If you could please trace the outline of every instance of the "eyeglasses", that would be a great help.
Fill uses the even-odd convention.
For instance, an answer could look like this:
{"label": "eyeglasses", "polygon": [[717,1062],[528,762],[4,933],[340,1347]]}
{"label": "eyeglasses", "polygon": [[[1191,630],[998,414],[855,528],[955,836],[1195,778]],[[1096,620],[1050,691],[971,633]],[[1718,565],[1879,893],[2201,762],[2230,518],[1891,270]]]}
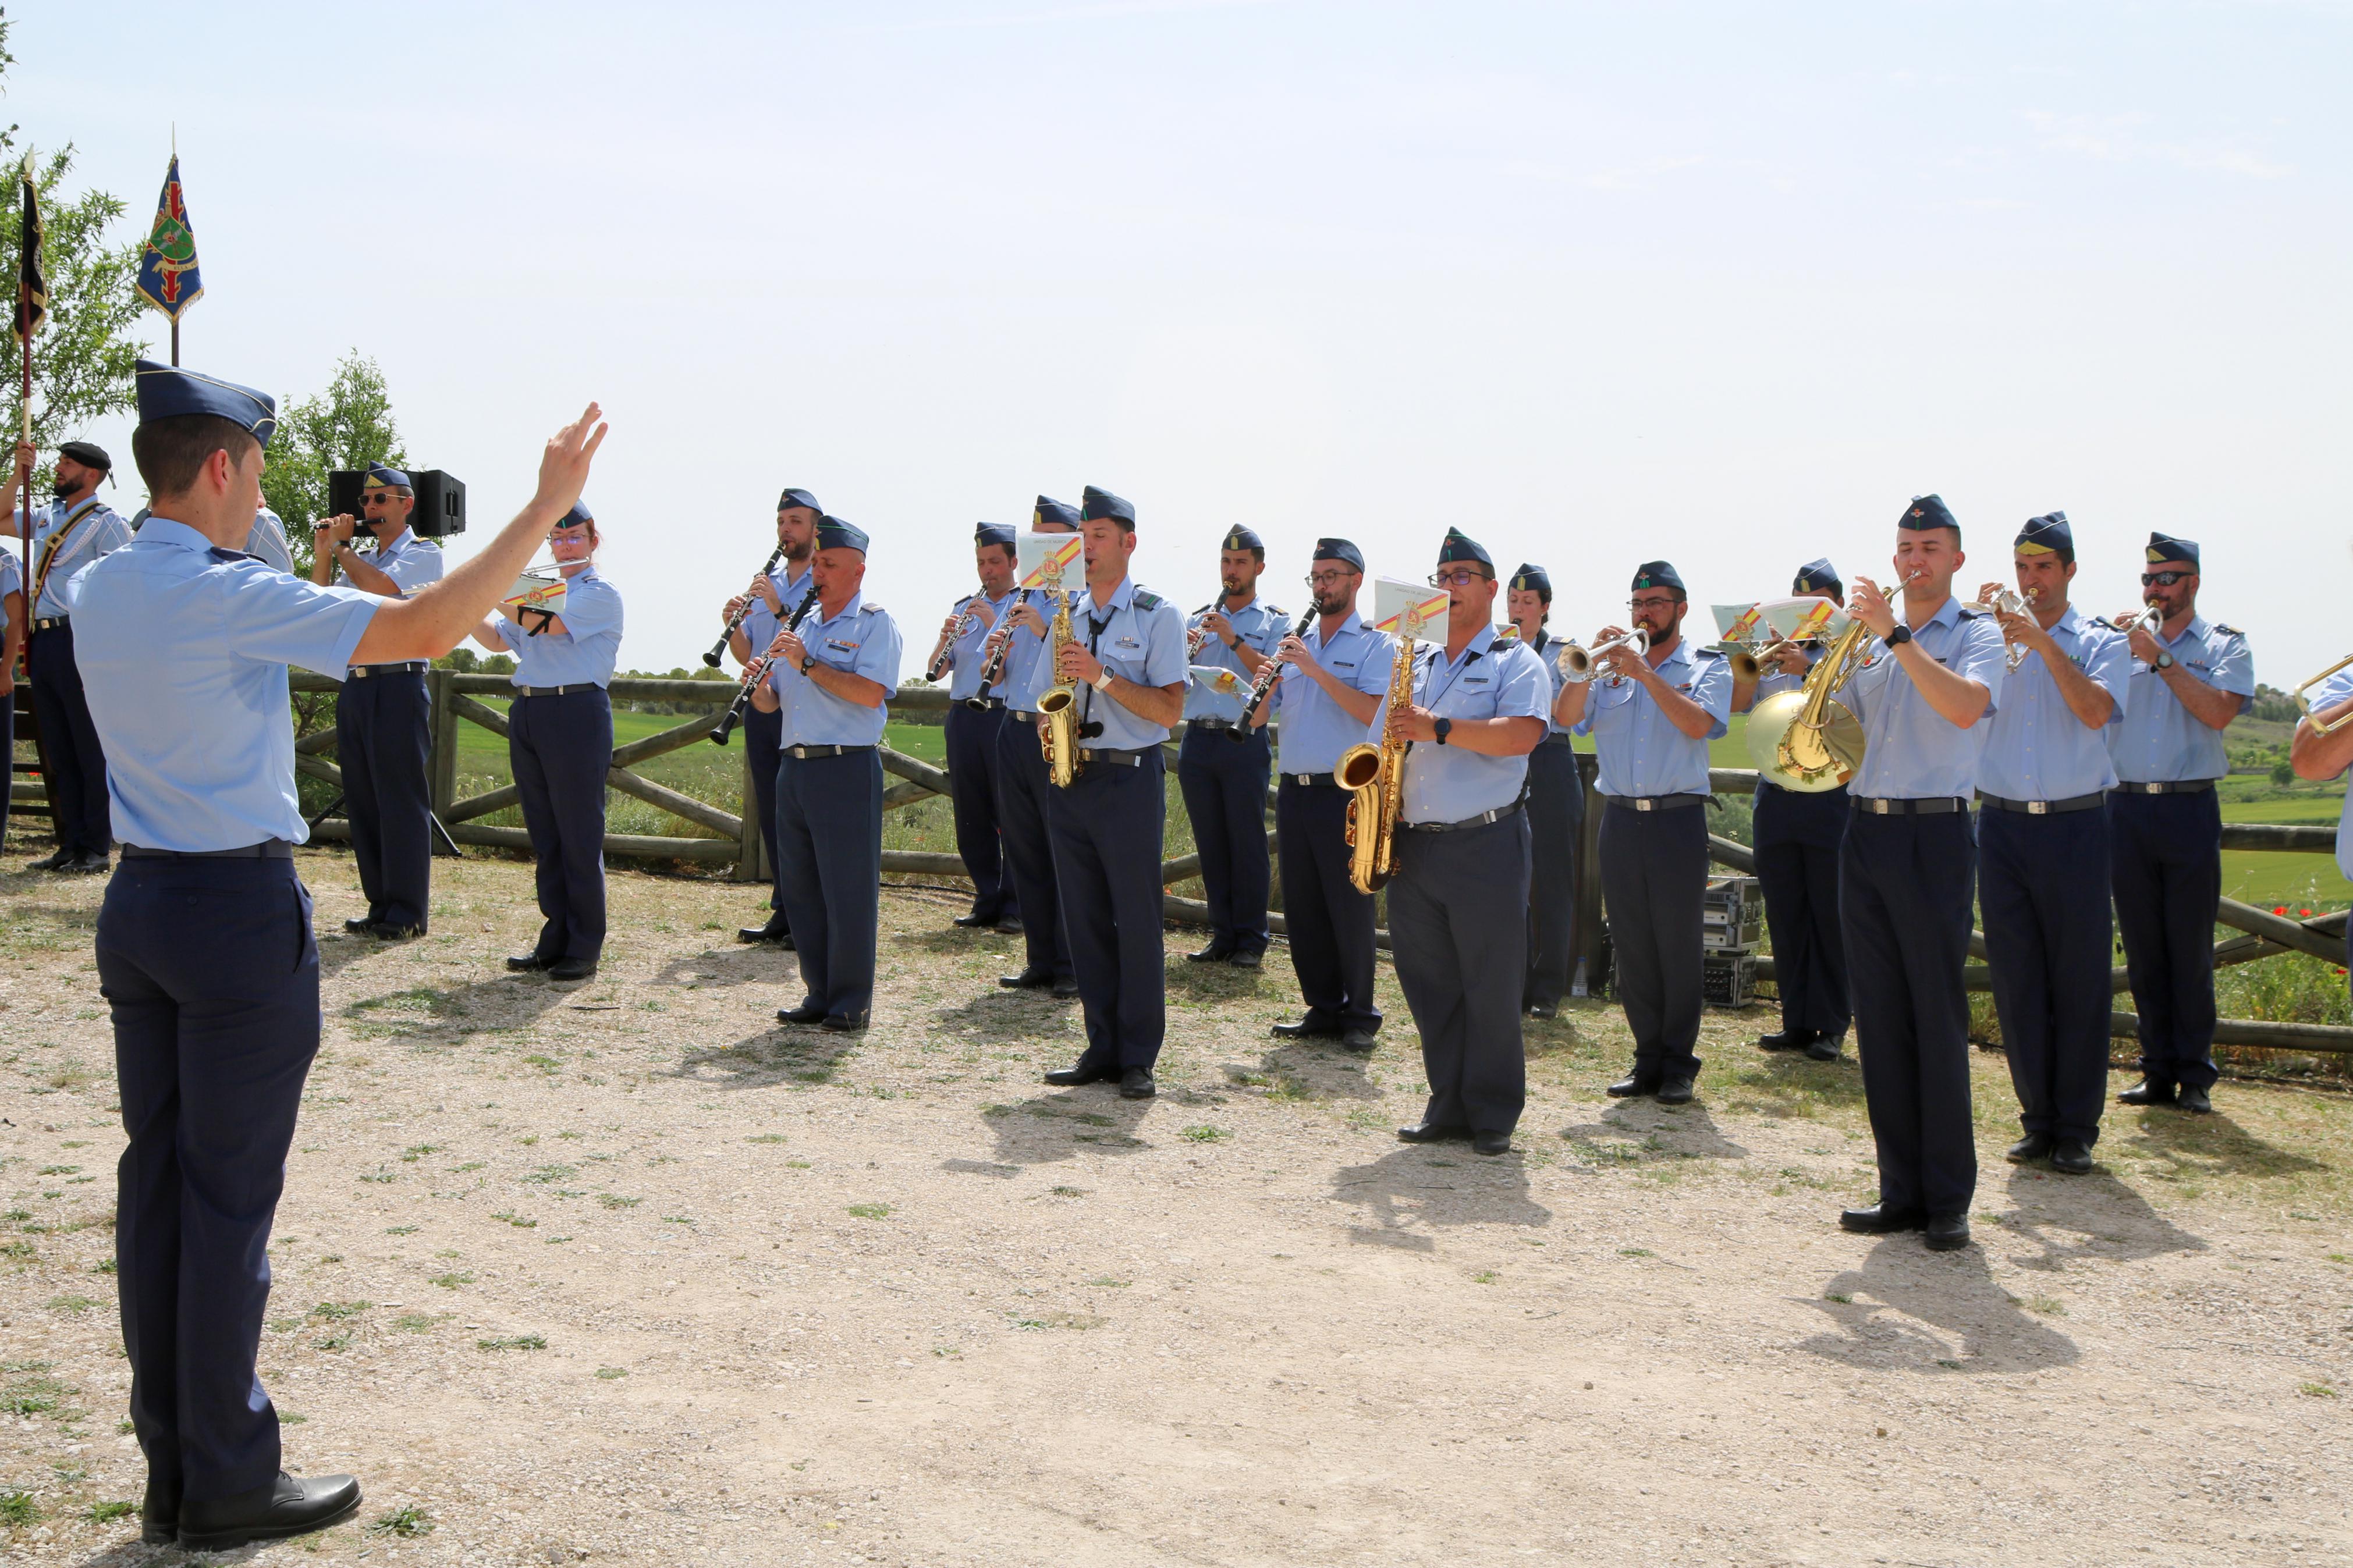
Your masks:
{"label": "eyeglasses", "polygon": [[2169,570],[2150,574],[2143,574],[2139,579],[2144,587],[2154,586],[2169,587],[2196,574],[2191,572],[2174,570]]}
{"label": "eyeglasses", "polygon": [[1489,574],[1471,568],[1460,568],[1454,571],[1432,573],[1426,580],[1430,586],[1456,588],[1466,587],[1475,582],[1493,580]]}
{"label": "eyeglasses", "polygon": [[1344,570],[1340,571],[1312,573],[1305,578],[1305,583],[1313,588],[1328,588],[1342,585],[1352,577],[1361,575],[1352,571]]}
{"label": "eyeglasses", "polygon": [[1630,599],[1630,607],[1637,612],[1657,609],[1670,608],[1678,602],[1672,596],[1654,595]]}

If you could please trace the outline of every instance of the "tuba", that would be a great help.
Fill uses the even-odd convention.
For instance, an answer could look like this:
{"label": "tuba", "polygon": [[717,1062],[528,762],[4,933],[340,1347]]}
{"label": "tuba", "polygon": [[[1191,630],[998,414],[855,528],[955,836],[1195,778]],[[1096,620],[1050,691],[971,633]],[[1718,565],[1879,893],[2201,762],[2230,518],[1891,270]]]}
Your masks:
{"label": "tuba", "polygon": [[1413,700],[1413,667],[1418,649],[1419,618],[1409,609],[1399,621],[1398,647],[1393,663],[1383,732],[1379,746],[1360,742],[1343,754],[1335,766],[1335,782],[1352,792],[1346,817],[1345,840],[1350,849],[1348,879],[1360,891],[1370,895],[1387,884],[1392,874],[1394,837],[1401,812],[1402,783],[1408,743],[1401,733],[1400,716]]}
{"label": "tuba", "polygon": [[1044,721],[1039,742],[1054,786],[1067,788],[1073,783],[1077,770],[1075,688],[1060,678],[1060,653],[1074,640],[1068,595],[1061,586],[1060,566],[1050,569],[1044,591],[1056,603],[1056,612],[1050,623],[1045,655],[1056,682],[1040,692],[1037,708]]}

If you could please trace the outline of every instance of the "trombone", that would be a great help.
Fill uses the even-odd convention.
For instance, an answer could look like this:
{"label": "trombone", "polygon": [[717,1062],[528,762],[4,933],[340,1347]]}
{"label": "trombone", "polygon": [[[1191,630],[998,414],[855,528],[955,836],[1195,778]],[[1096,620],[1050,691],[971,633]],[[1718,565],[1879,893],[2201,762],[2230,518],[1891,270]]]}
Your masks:
{"label": "trombone", "polygon": [[2353,655],[2348,655],[2307,679],[2294,689],[2292,696],[2304,720],[2316,735],[2327,735],[2353,721],[2353,708],[2333,721],[2323,721],[2317,715],[2306,693],[2353,664]]}

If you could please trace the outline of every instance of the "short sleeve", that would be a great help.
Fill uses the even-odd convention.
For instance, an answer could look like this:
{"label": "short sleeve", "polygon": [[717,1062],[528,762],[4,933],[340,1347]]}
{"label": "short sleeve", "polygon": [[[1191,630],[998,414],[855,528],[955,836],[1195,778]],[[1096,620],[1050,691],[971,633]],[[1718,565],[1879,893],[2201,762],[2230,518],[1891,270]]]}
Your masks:
{"label": "short sleeve", "polygon": [[512,620],[501,616],[494,624],[497,633],[511,650],[521,653],[530,634],[526,629]]}
{"label": "short sleeve", "polygon": [[2097,639],[2086,651],[2083,668],[2087,677],[2112,697],[2112,707],[2105,725],[2120,725],[2126,710],[2132,661],[2127,639],[2121,635],[2111,632],[2093,634]]}
{"label": "short sleeve", "polygon": [[248,553],[282,572],[292,573],[293,565],[290,546],[280,520],[274,513],[265,510],[258,513],[248,535]]}
{"label": "short sleeve", "polygon": [[382,599],[351,588],[318,585],[277,571],[256,560],[236,563],[227,574],[224,608],[224,636],[231,651],[250,660],[297,666],[341,679]]}
{"label": "short sleeve", "polygon": [[1705,739],[1712,740],[1721,738],[1727,732],[1734,683],[1730,661],[1725,658],[1702,657],[1698,662],[1689,698],[1709,714],[1712,723]]}
{"label": "short sleeve", "polygon": [[1989,715],[1999,708],[2007,665],[2007,649],[1998,624],[1989,616],[1970,616],[1961,623],[1961,634],[1949,666],[1956,673],[1986,687],[1989,696],[1985,713]]}
{"label": "short sleeve", "polygon": [[417,544],[403,552],[390,565],[386,573],[406,595],[438,581],[444,575],[445,564],[441,551],[437,546]]}
{"label": "short sleeve", "polygon": [[1550,704],[1549,682],[1539,657],[1524,647],[1518,647],[1504,661],[1495,699],[1497,718],[1526,717],[1547,720]]}
{"label": "short sleeve", "polygon": [[2210,635],[2209,647],[2212,663],[2211,685],[2250,700],[2256,689],[2251,651],[2243,634],[2232,632]]}
{"label": "short sleeve", "polygon": [[1369,631],[1366,640],[1366,649],[1359,660],[1352,683],[1354,689],[1363,693],[1385,696],[1388,691],[1397,654],[1396,638],[1387,634]]}
{"label": "short sleeve", "polygon": [[13,552],[0,548],[0,597],[21,590],[23,582],[21,570]]}
{"label": "short sleeve", "polygon": [[874,681],[894,694],[898,686],[904,641],[893,617],[884,613],[867,617],[872,623],[861,636],[858,653],[850,668],[850,672]]}
{"label": "short sleeve", "polygon": [[1189,675],[1185,619],[1174,605],[1165,602],[1149,613],[1145,632],[1145,684],[1163,688],[1185,684]]}
{"label": "short sleeve", "polygon": [[623,629],[623,606],[619,595],[602,582],[592,582],[590,592],[575,598],[567,591],[565,605],[560,616],[567,632],[576,642],[608,634],[617,637]]}

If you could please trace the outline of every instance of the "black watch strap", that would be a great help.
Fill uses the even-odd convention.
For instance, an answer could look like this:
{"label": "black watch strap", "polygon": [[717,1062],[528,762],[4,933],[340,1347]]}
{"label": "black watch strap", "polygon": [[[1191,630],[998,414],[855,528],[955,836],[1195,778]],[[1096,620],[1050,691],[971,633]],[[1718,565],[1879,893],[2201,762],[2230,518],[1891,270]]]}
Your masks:
{"label": "black watch strap", "polygon": [[1912,631],[1907,625],[1898,623],[1883,640],[1891,649],[1913,640]]}
{"label": "black watch strap", "polygon": [[1451,718],[1440,717],[1435,720],[1433,724],[1436,744],[1442,746],[1447,744],[1451,727]]}

